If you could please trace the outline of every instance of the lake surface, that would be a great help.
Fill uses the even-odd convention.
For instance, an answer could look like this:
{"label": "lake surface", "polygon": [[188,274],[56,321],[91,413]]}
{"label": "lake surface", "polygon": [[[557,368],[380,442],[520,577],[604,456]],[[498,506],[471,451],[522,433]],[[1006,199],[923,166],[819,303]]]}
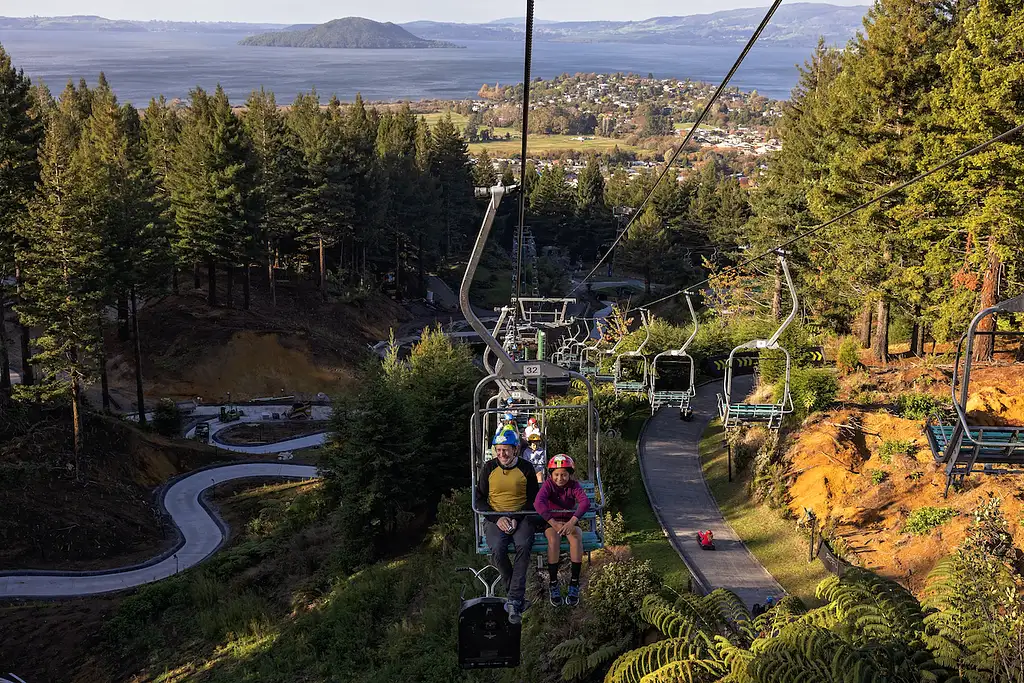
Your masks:
{"label": "lake surface", "polygon": [[[296,93],[315,87],[326,99],[331,93],[348,102],[360,91],[366,100],[464,99],[474,96],[483,83],[518,83],[522,77],[523,46],[516,42],[462,41],[466,49],[405,49],[393,50],[239,47],[240,34],[134,33],[75,31],[0,30],[0,43],[34,81],[42,79],[57,96],[68,80],[84,77],[92,84],[102,70],[121,100],[144,106],[152,96],[183,97],[196,85],[211,89],[220,82],[234,103],[243,101],[252,90],[263,86],[277,94],[279,103],[290,102]],[[743,46],[739,45],[649,45],[540,42],[534,45],[533,75],[547,79],[562,73],[591,72],[603,73],[626,72],[720,82]],[[778,98],[787,98],[798,77],[796,65],[808,59],[814,49],[764,44],[755,46],[732,81],[732,85]]]}

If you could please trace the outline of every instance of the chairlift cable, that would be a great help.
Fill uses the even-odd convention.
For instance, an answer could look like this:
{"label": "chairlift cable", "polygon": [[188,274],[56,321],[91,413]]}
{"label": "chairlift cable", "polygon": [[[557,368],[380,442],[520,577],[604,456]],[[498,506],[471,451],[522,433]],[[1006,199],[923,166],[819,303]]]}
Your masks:
{"label": "chairlift cable", "polygon": [[[529,104],[535,0],[526,0],[524,73],[523,82],[523,109],[522,114],[520,187],[519,218],[517,231],[518,237],[516,271],[516,285],[514,289],[514,303],[517,303],[522,294],[522,273],[526,206],[528,190],[526,174],[527,160]],[[518,310],[513,310],[513,321],[516,322]]]}
{"label": "chairlift cable", "polygon": [[[872,206],[886,198],[954,164],[978,153],[997,143],[1024,131],[1024,122],[960,154],[849,210],[827,221],[814,226],[783,242],[755,256],[751,257],[728,269],[734,272],[760,259],[773,254],[813,234],[831,226],[856,213]],[[710,277],[669,295],[645,304],[646,308],[678,296],[710,282]]]}
{"label": "chairlift cable", "polygon": [[737,71],[780,5],[783,0],[775,0],[727,74],[724,79],[719,85],[684,139],[677,147],[640,205],[632,214],[624,229],[620,232],[610,247],[590,272],[569,292],[570,296],[593,276],[612,253],[618,244],[627,233],[631,225],[643,212],[659,185],[672,168],[675,161],[689,142]]}

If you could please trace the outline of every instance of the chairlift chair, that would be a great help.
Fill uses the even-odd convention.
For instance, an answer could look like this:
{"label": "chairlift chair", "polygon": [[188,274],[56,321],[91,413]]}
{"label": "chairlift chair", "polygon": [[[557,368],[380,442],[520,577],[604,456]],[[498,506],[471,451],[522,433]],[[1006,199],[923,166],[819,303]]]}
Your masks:
{"label": "chairlift chair", "polygon": [[[456,569],[457,572],[470,572],[484,586],[485,592],[483,596],[469,599],[465,599],[465,590],[461,593],[458,625],[458,655],[460,667],[464,669],[497,668],[517,667],[520,663],[521,623],[513,624],[509,622],[505,608],[506,599],[495,596],[495,590],[502,577],[495,567],[487,565],[479,570],[466,567]],[[488,583],[484,576],[491,568],[498,576]]]}
{"label": "chairlift chair", "polygon": [[[780,430],[784,416],[793,412],[793,405],[790,389],[791,357],[788,351],[778,343],[779,337],[792,322],[798,313],[798,302],[797,293],[784,254],[780,252],[778,258],[788,286],[792,301],[792,308],[790,313],[773,335],[768,339],[755,339],[741,344],[732,350],[728,358],[723,380],[723,394],[718,394],[718,408],[723,426],[727,429],[754,423],[762,423],[772,430]],[[751,404],[733,401],[732,381],[733,377],[733,364],[736,353],[745,349],[772,350],[781,350],[785,357],[784,393],[778,403],[762,404]]]}
{"label": "chairlift chair", "polygon": [[[687,350],[697,335],[699,327],[699,320],[695,312],[690,293],[686,292],[685,297],[694,326],[690,335],[679,349],[666,350],[656,355],[651,364],[649,394],[652,416],[663,406],[674,407],[678,406],[681,419],[690,420],[693,413],[690,403],[696,392],[696,364]],[[666,363],[688,369],[688,380],[686,388],[681,390],[671,390],[664,388],[665,380],[659,372],[659,362],[663,363],[660,367],[664,368]],[[663,380],[659,387],[659,378]]]}
{"label": "chairlift chair", "polygon": [[[647,357],[643,353],[644,348],[650,339],[650,313],[641,307],[639,311],[645,334],[645,338],[636,350],[621,353],[616,356],[613,366],[614,375],[613,386],[616,395],[625,394],[643,395],[647,393],[649,380],[649,370]],[[628,380],[624,378],[623,358],[635,363],[641,375],[640,380]]]}
{"label": "chairlift chair", "polygon": [[[483,533],[483,520],[487,517],[500,517],[503,513],[486,512],[480,509],[477,500],[477,472],[489,455],[492,417],[505,412],[508,406],[493,398],[512,386],[525,386],[528,380],[576,379],[581,381],[587,392],[587,402],[578,404],[545,405],[538,400],[529,399],[529,408],[544,425],[547,413],[566,410],[583,411],[587,424],[586,460],[582,465],[579,480],[591,501],[591,508],[581,521],[592,526],[591,530],[583,532],[583,546],[586,553],[604,546],[602,516],[604,495],[601,480],[599,442],[600,422],[591,382],[580,373],[544,361],[516,362],[479,320],[469,302],[469,291],[493,222],[504,188],[492,187],[492,198],[470,257],[460,290],[460,307],[468,322],[486,343],[494,358],[493,364],[487,363],[491,373],[479,382],[474,390],[473,409],[470,419],[470,458],[473,513],[477,552],[482,555],[491,553]],[[533,553],[543,554],[547,552],[547,540],[543,532],[534,536]],[[568,551],[568,540],[564,539],[563,546]]]}
{"label": "chairlift chair", "polygon": [[[930,417],[926,422],[925,434],[935,460],[946,467],[947,483],[944,495],[948,495],[950,485],[961,484],[977,465],[982,465],[985,473],[1005,473],[1024,468],[1024,425],[979,425],[967,411],[976,335],[992,336],[993,342],[997,336],[1024,336],[1024,331],[1000,330],[978,331],[979,324],[986,318],[998,313],[1024,313],[1024,294],[987,308],[976,315],[957,345],[951,385],[952,406],[957,418],[951,425],[943,424],[941,420]],[[996,468],[1003,464],[1008,468]]]}

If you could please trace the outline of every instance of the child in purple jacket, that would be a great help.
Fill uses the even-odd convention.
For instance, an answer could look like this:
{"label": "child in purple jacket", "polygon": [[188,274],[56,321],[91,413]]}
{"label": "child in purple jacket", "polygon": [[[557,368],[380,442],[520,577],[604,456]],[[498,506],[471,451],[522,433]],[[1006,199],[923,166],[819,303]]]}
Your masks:
{"label": "child in purple jacket", "polygon": [[545,533],[548,545],[548,564],[550,584],[550,603],[557,607],[564,603],[558,580],[561,540],[566,537],[570,546],[571,578],[564,604],[574,606],[579,603],[580,590],[579,586],[583,549],[582,532],[577,524],[589,509],[590,503],[581,485],[573,478],[574,462],[568,455],[560,454],[552,457],[547,465],[549,476],[535,498],[535,510],[546,522]]}

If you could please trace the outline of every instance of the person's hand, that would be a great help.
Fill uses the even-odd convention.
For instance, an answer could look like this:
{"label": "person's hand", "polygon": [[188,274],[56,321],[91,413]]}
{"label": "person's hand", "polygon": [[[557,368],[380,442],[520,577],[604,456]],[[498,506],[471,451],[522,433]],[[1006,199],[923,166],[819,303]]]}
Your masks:
{"label": "person's hand", "polygon": [[574,515],[569,520],[562,524],[558,532],[560,536],[566,536],[570,534],[575,527],[578,520]]}
{"label": "person's hand", "polygon": [[506,516],[498,519],[496,523],[497,527],[504,533],[511,533],[514,528],[514,520]]}
{"label": "person's hand", "polygon": [[564,523],[553,519],[549,521],[550,525],[556,532],[560,534]]}

